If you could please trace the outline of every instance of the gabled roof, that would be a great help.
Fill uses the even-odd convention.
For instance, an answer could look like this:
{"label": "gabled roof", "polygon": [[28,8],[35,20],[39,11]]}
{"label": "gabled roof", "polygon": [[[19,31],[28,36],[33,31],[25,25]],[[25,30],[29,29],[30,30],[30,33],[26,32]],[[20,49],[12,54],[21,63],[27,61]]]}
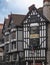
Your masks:
{"label": "gabled roof", "polygon": [[25,16],[26,15],[16,14],[11,14],[10,16],[10,20],[9,25],[13,19],[13,24],[15,24],[17,26],[21,26],[21,22],[22,22]]}
{"label": "gabled roof", "polygon": [[3,29],[2,30],[2,34],[4,29],[5,31],[7,27],[8,27],[9,23],[9,18],[6,19],[5,17],[4,22]]}
{"label": "gabled roof", "polygon": [[[9,14],[7,19],[5,18],[5,20],[4,20],[3,30],[2,30],[3,33],[3,30],[5,30],[7,28],[8,31],[8,26],[10,25],[12,19],[13,20],[13,26],[15,24],[16,26],[20,26],[22,21],[24,19],[25,15],[20,15],[20,14],[10,14],[10,15]],[[7,27],[5,28],[5,27]]]}
{"label": "gabled roof", "polygon": [[36,10],[36,11],[40,16],[41,17],[45,20],[46,23],[49,22],[47,18],[43,15],[42,10],[42,8],[38,9],[34,6],[36,5],[33,5],[29,7],[29,11],[22,22],[22,24],[24,20],[26,20],[31,13],[32,11]]}

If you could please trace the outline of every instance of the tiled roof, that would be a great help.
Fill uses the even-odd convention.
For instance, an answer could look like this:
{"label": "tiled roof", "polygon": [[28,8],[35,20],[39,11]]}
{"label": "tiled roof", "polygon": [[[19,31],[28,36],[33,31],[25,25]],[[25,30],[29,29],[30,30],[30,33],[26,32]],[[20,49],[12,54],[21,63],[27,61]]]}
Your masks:
{"label": "tiled roof", "polygon": [[[26,15],[15,14],[11,14],[11,20],[13,20],[13,22],[16,26],[20,26],[22,21],[23,21],[23,20],[25,16]],[[10,22],[9,21],[9,23],[10,23]]]}

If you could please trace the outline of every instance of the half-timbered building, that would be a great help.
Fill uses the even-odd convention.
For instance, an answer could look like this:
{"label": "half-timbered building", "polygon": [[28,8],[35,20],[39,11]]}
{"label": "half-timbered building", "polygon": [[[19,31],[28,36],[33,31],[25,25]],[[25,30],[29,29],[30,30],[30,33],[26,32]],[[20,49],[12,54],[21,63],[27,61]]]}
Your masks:
{"label": "half-timbered building", "polygon": [[23,24],[23,35],[24,33],[23,37],[24,45],[24,49],[25,53],[24,51],[25,57],[25,59],[26,65],[47,65],[47,52],[48,46],[47,48],[48,44],[47,40],[48,36],[47,32],[48,26],[48,20],[42,15],[41,15],[35,7],[33,4],[30,8],[29,6],[29,11],[24,20],[22,24]]}
{"label": "half-timbered building", "polygon": [[4,52],[5,56],[4,55],[5,60],[4,58],[5,62],[11,62],[18,61],[18,59],[19,55],[18,57],[19,53],[18,51],[21,51],[22,53],[23,49],[22,43],[23,45],[22,36],[22,29],[23,29],[21,25],[20,25],[25,16],[25,15],[12,14],[8,16],[10,17],[7,19],[5,19],[5,22],[3,28],[4,42],[5,46],[4,44],[4,50],[5,54]]}
{"label": "half-timbered building", "polygon": [[[49,20],[43,13],[45,12],[47,16],[47,13],[44,11],[47,10],[46,4],[47,4],[48,7],[49,2],[48,4],[48,2],[48,0],[44,0],[44,4],[46,5],[44,5],[44,9],[40,8],[38,9],[33,5],[29,7],[29,10],[26,16],[24,15],[14,14],[10,14],[8,17],[8,19],[6,19],[5,18],[4,23],[2,31],[2,35],[3,34],[1,39],[0,37],[0,43],[1,41],[0,48],[2,48],[3,52],[4,52],[3,55],[4,56],[3,59],[5,63],[9,62],[7,63],[12,63],[12,65],[14,61],[14,65],[16,63],[18,65],[18,64],[21,65],[19,64],[23,65],[21,64],[26,65],[47,65],[48,64],[49,65],[50,61],[50,54],[49,56],[50,52],[50,24],[48,20]],[[47,3],[45,3],[46,1],[47,1]]]}

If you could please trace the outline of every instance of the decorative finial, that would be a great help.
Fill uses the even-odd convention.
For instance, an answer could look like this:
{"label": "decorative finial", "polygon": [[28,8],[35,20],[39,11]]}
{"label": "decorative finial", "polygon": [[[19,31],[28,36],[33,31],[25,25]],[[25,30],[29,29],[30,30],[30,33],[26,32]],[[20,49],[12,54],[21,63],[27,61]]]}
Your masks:
{"label": "decorative finial", "polygon": [[34,9],[32,8],[35,7],[35,4],[34,4],[29,7],[29,11],[30,10]]}

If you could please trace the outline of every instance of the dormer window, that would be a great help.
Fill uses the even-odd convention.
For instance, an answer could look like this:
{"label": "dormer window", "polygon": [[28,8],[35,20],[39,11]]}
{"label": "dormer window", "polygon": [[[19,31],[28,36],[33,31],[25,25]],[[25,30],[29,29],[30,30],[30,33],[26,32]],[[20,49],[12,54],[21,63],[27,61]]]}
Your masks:
{"label": "dormer window", "polygon": [[18,40],[22,40],[22,28],[18,28],[18,35],[17,33],[18,37]]}

